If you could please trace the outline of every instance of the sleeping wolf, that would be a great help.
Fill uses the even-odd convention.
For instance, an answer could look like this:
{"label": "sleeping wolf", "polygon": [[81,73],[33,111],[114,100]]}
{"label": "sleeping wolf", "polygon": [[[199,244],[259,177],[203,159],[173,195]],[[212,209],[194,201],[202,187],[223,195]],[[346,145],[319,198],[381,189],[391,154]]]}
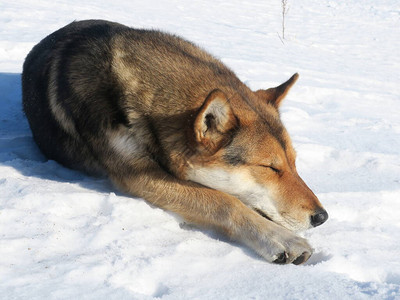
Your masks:
{"label": "sleeping wolf", "polygon": [[46,156],[68,167],[81,170],[91,174],[105,174],[122,190],[134,196],[140,197],[157,206],[176,213],[189,222],[217,230],[253,249],[269,262],[302,264],[311,256],[312,249],[305,239],[293,233],[325,223],[328,216],[317,198],[298,175],[295,164],[296,155],[289,136],[280,119],[278,108],[288,91],[298,78],[297,74],[278,87],[253,92],[228,68],[220,61],[190,42],[176,36],[153,30],[137,30],[115,23],[98,20],[90,20],[72,23],[49,35],[31,50],[24,63],[22,76],[23,106],[36,142]]}

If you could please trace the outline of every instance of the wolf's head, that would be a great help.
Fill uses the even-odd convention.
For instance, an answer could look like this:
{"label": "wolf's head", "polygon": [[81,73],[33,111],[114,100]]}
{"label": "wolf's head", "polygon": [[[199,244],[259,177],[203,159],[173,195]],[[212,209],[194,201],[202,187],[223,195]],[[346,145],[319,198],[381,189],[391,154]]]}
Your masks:
{"label": "wolf's head", "polygon": [[320,225],[327,220],[328,215],[317,198],[300,177],[297,172],[295,163],[296,155],[289,136],[280,119],[278,108],[289,90],[298,78],[298,74],[294,74],[288,81],[277,87],[241,95],[237,93],[229,98],[220,90],[215,90],[211,92],[198,112],[193,126],[196,146],[196,154],[190,159],[187,174],[187,179],[235,196],[248,206],[254,209],[261,215],[293,231],[299,231]]}

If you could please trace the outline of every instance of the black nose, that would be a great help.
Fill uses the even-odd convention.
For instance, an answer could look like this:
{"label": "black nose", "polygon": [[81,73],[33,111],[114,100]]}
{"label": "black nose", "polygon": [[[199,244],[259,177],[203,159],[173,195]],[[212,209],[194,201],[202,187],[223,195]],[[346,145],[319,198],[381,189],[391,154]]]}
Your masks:
{"label": "black nose", "polygon": [[315,227],[316,227],[324,223],[328,218],[328,214],[325,210],[321,209],[323,210],[319,210],[315,215],[311,216],[311,225]]}

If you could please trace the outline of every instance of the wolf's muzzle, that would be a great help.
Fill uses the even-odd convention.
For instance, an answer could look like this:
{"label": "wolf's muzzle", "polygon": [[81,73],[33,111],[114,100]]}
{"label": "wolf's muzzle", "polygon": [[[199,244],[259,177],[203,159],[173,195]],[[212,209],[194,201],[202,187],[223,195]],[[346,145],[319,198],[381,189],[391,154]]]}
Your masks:
{"label": "wolf's muzzle", "polygon": [[317,212],[317,213],[312,216],[311,217],[311,225],[314,227],[316,227],[324,223],[328,218],[328,213],[324,210],[322,209]]}

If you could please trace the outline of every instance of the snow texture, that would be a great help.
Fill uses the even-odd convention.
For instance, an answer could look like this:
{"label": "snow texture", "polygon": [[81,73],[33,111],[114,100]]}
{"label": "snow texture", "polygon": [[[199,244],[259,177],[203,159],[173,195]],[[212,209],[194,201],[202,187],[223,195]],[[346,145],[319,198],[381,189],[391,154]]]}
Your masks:
{"label": "snow texture", "polygon": [[[42,0],[1,0],[0,8],[0,299],[335,299],[400,299],[400,9],[398,0],[361,0],[345,1],[323,0],[289,0],[284,44],[281,39],[281,1],[262,0],[253,1],[225,0],[183,1],[149,0],[145,1],[117,0],[112,1]],[[48,34],[72,21],[91,18],[105,19],[140,28],[156,28],[175,33],[195,42],[218,57],[229,66],[253,89],[278,85],[298,71],[300,78],[282,106],[282,118],[292,136],[298,155],[298,171],[320,199],[330,216],[328,223],[304,233],[316,252],[304,266],[279,266],[266,263],[250,250],[210,231],[196,229],[184,224],[176,216],[119,192],[106,180],[89,177],[45,159],[36,146],[21,108],[20,75],[24,58],[32,47]]]}

